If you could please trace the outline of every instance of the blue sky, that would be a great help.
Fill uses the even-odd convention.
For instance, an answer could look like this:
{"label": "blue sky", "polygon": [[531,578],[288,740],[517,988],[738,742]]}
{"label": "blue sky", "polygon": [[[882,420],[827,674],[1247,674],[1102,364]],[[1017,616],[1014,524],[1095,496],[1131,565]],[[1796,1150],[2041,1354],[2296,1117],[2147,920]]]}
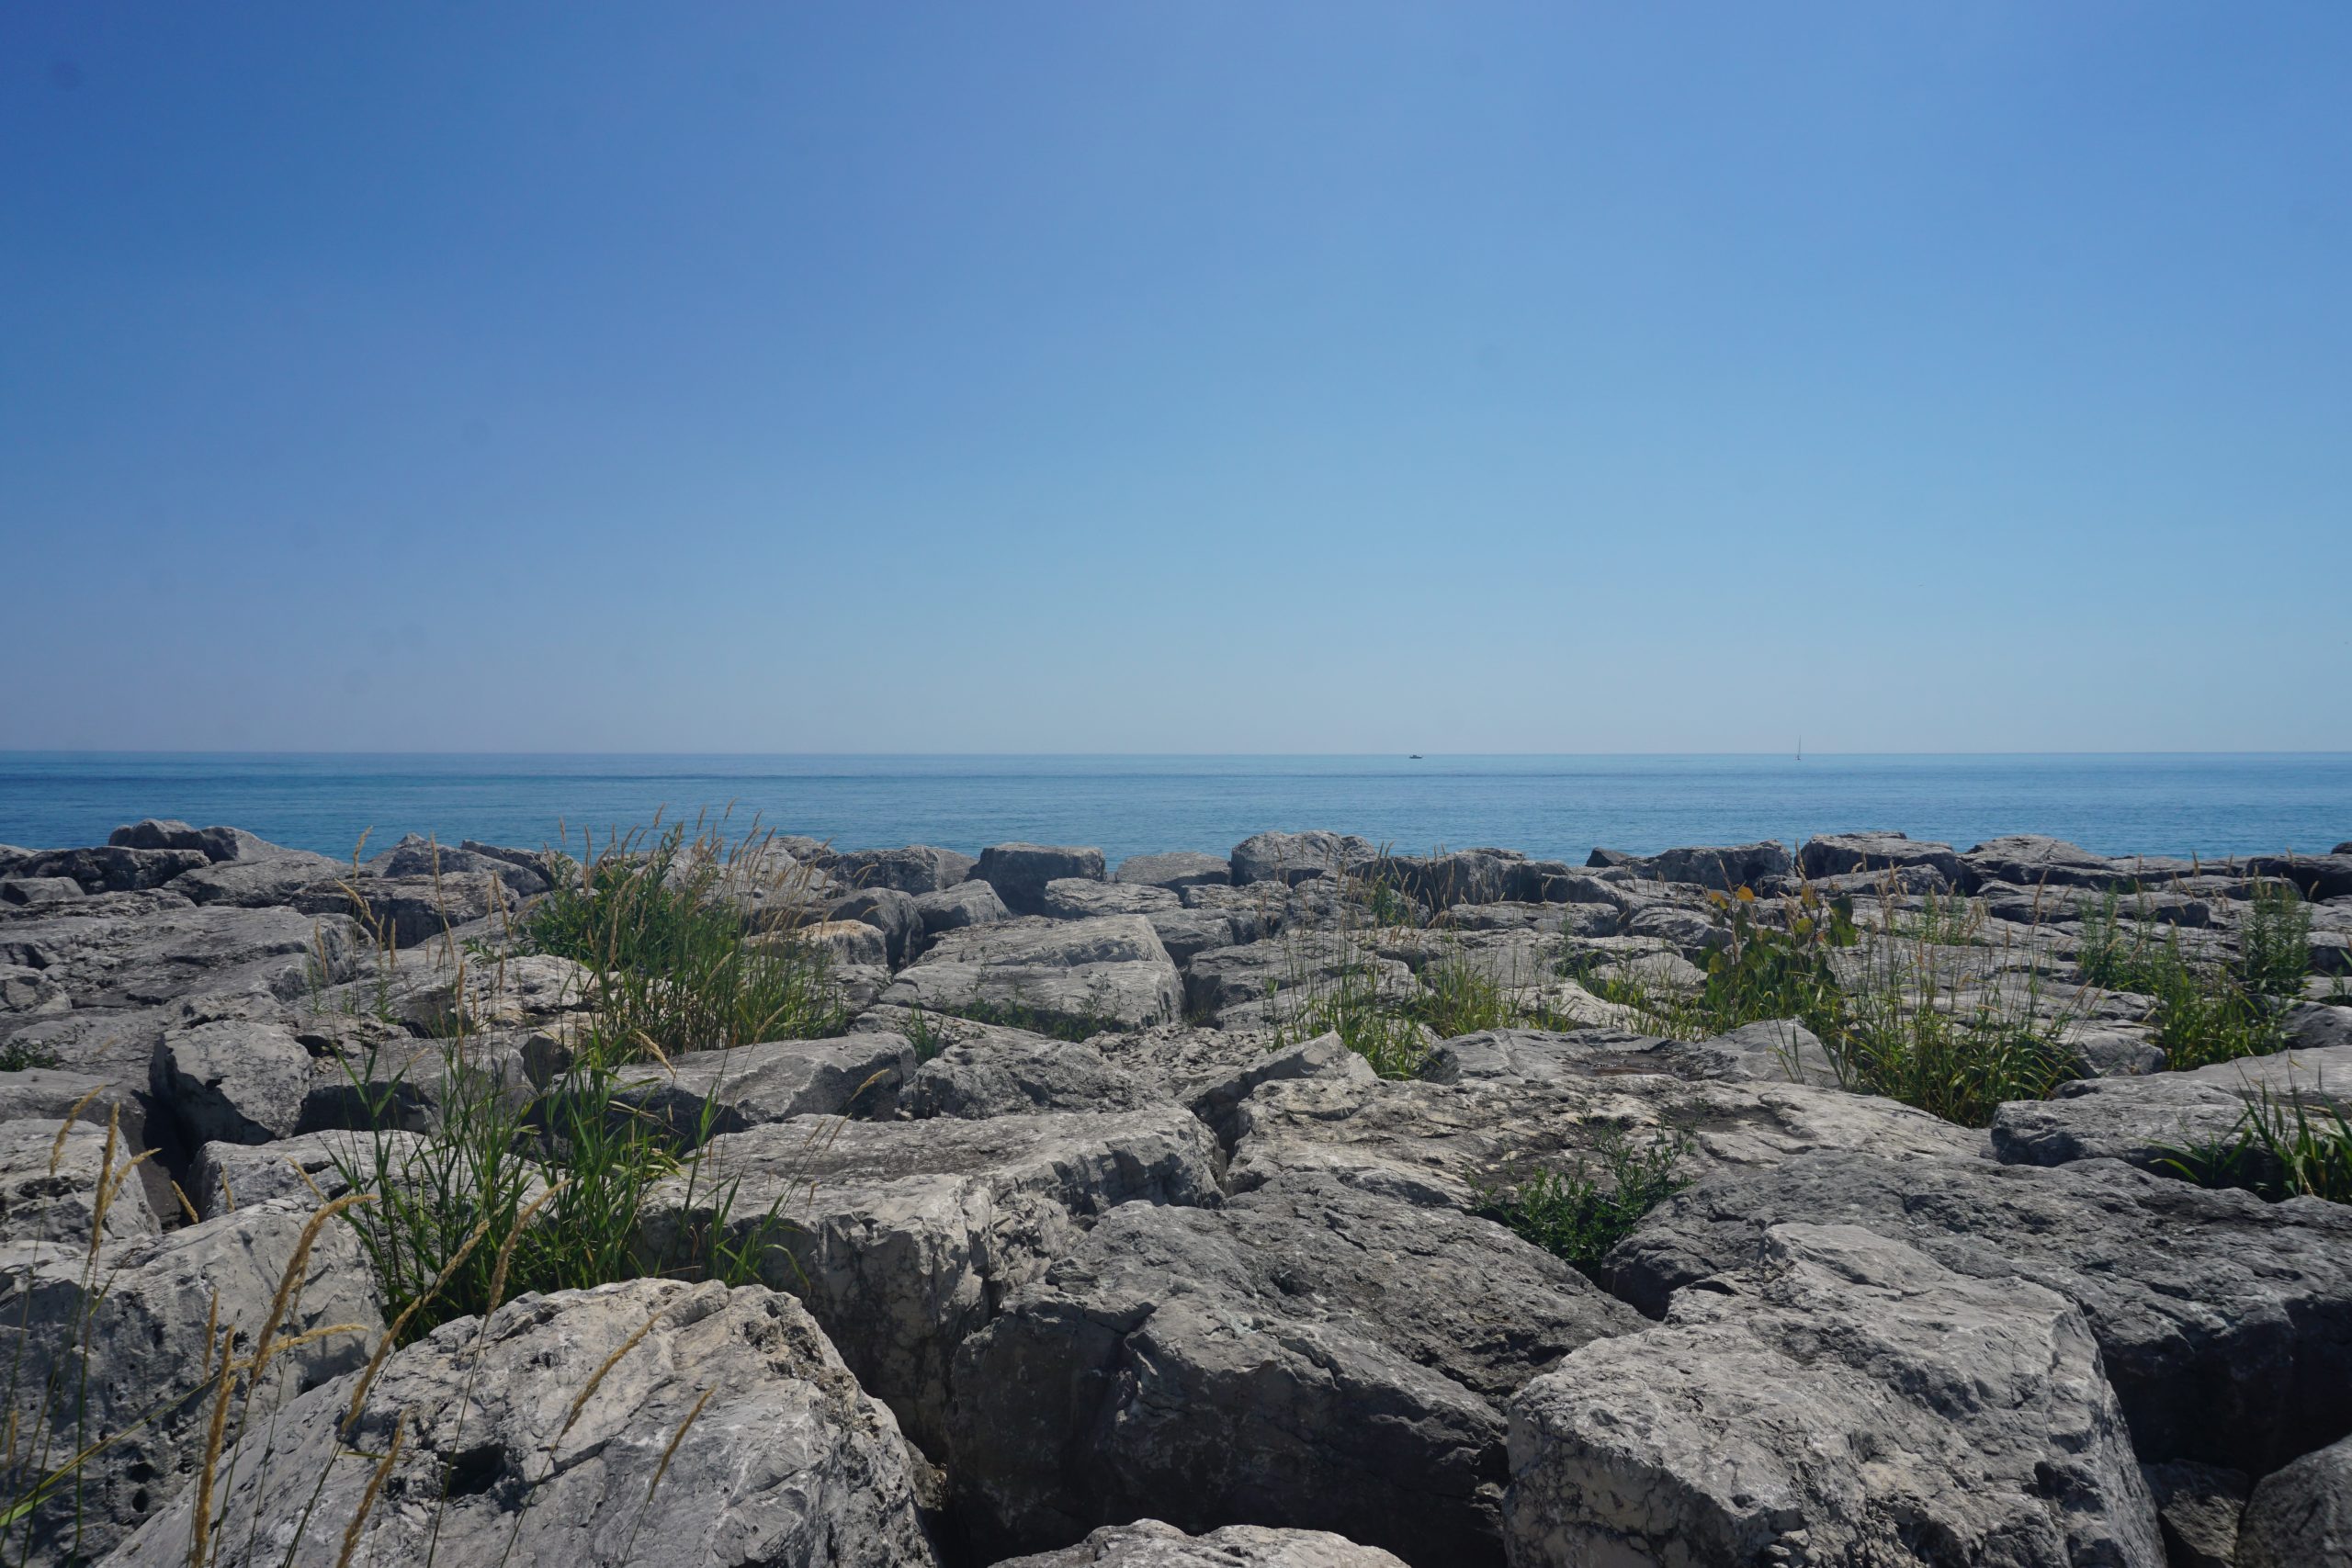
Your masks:
{"label": "blue sky", "polygon": [[8,656],[0,747],[705,750],[1615,751],[1834,750],[2344,749],[2352,727],[2352,7],[2323,4],[1591,5],[16,5],[0,11],[0,524]]}

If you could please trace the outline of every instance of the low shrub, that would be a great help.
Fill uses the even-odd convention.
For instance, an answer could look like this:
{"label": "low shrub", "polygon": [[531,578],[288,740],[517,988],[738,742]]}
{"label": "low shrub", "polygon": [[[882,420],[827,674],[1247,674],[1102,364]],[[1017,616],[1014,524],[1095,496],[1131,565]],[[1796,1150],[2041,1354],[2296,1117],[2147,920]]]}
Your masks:
{"label": "low shrub", "polygon": [[1691,1183],[1678,1168],[1690,1144],[1687,1133],[1659,1133],[1637,1147],[1620,1129],[1602,1129],[1594,1143],[1600,1170],[1596,1175],[1587,1158],[1579,1157],[1573,1168],[1542,1167],[1500,1184],[1477,1188],[1475,1213],[1501,1224],[1516,1235],[1588,1272],[1657,1204]]}

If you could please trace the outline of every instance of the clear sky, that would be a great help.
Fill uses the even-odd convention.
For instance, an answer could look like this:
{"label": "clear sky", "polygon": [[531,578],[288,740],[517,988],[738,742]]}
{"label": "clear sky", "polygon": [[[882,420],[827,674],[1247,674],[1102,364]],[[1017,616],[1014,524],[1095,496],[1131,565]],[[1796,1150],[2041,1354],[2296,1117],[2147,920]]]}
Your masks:
{"label": "clear sky", "polygon": [[2352,5],[2105,4],[16,4],[0,17],[0,747],[730,750],[1738,750],[2261,749],[2352,747]]}

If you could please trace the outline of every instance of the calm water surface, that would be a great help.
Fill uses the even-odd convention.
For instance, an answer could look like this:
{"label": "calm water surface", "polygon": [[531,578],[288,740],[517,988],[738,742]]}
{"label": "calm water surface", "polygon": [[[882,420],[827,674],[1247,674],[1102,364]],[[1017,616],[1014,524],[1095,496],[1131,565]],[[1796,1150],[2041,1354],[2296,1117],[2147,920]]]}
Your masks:
{"label": "calm water surface", "polygon": [[923,841],[967,851],[1011,840],[1099,845],[1112,858],[1166,848],[1223,850],[1257,830],[1328,826],[1406,850],[1491,844],[1579,861],[1596,844],[1646,853],[1662,848],[1884,827],[1965,846],[2005,832],[2047,831],[2107,853],[2227,853],[2324,850],[2352,836],[2352,753],[2268,755],[1905,756],[1345,757],[976,757],[41,753],[0,753],[0,842],[37,847],[100,842],[115,826],[149,815],[240,825],[283,843],[342,856],[367,829],[379,845],[410,831],[533,845],[568,836],[710,808],[853,848]]}

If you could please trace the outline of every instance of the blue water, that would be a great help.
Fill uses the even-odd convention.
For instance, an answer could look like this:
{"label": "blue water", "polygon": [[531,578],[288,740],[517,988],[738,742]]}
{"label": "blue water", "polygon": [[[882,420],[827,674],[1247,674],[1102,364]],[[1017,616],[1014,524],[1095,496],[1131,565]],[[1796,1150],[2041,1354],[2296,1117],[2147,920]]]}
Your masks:
{"label": "blue water", "polygon": [[2050,832],[2105,853],[2200,854],[2324,851],[2352,837],[2352,753],[2271,755],[1871,756],[1378,757],[1039,757],[314,755],[0,752],[0,843],[41,847],[102,842],[113,827],[148,815],[242,826],[284,844],[346,856],[364,829],[381,846],[408,831],[533,845],[644,822],[664,807],[672,817],[733,806],[734,818],[824,838],[845,849],[925,841],[967,851],[1011,840],[1098,845],[1111,857],[1180,847],[1220,852],[1260,829],[1323,827],[1359,833],[1401,851],[1490,844],[1578,861],[1596,844],[1645,853],[1668,847],[1887,827],[1965,846],[2007,831]]}

